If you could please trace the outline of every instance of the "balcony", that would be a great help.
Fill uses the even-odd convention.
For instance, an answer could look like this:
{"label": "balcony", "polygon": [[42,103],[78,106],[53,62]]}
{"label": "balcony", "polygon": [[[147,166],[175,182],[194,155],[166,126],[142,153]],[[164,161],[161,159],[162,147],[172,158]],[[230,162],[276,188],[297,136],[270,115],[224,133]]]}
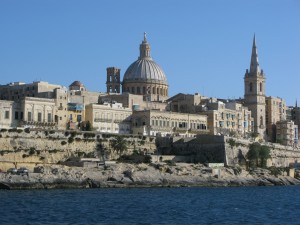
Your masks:
{"label": "balcony", "polygon": [[54,122],[46,122],[30,121],[21,121],[21,125],[23,126],[27,125],[31,126],[44,127],[51,127],[56,126],[56,123]]}
{"label": "balcony", "polygon": [[94,121],[95,122],[101,122],[112,123],[112,119],[99,118],[95,118]]}

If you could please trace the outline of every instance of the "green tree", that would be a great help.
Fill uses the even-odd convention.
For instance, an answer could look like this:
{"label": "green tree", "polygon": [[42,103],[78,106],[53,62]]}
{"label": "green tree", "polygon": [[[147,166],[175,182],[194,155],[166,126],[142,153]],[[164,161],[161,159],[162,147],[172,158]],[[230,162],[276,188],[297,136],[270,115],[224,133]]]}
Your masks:
{"label": "green tree", "polygon": [[115,138],[111,140],[111,146],[113,149],[115,151],[120,155],[125,151],[127,150],[127,141],[121,136],[116,136]]}
{"label": "green tree", "polygon": [[250,165],[251,167],[256,166],[258,166],[258,162],[260,149],[260,144],[258,143],[254,143],[249,146],[249,150],[246,156],[250,163]]}
{"label": "green tree", "polygon": [[265,167],[266,167],[268,157],[269,159],[270,157],[270,148],[268,146],[262,145],[264,146],[261,146],[259,153],[260,163],[261,165],[260,166],[264,168]]}

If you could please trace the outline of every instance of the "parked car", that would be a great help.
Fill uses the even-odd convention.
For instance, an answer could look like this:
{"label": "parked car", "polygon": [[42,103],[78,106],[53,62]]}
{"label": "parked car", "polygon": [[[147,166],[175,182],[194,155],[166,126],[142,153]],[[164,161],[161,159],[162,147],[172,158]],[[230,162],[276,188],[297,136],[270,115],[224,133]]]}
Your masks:
{"label": "parked car", "polygon": [[6,171],[8,172],[6,173],[17,174],[17,169],[15,168],[10,168]]}
{"label": "parked car", "polygon": [[17,174],[22,175],[26,174],[27,176],[29,171],[28,169],[24,167],[20,167],[17,171]]}

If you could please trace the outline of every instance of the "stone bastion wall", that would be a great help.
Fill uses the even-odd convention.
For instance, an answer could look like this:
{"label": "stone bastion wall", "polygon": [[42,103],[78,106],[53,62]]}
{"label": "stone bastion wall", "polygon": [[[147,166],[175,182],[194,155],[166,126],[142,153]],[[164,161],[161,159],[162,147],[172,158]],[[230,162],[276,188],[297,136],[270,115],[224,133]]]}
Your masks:
{"label": "stone bastion wall", "polygon": [[[16,131],[10,130],[2,130],[0,133],[0,169],[4,171],[12,167],[19,167],[24,166],[33,169],[38,164],[55,164],[61,161],[65,161],[71,158],[81,157],[85,158],[94,157],[103,157],[103,153],[100,156],[98,144],[101,143],[105,152],[105,159],[110,160],[117,159],[118,155],[112,148],[110,145],[110,140],[114,138],[116,135],[90,132],[55,131],[46,131],[42,130],[28,131],[20,130]],[[131,153],[133,150],[151,153],[155,151],[155,138],[135,136],[125,136],[128,148],[126,153]]]}

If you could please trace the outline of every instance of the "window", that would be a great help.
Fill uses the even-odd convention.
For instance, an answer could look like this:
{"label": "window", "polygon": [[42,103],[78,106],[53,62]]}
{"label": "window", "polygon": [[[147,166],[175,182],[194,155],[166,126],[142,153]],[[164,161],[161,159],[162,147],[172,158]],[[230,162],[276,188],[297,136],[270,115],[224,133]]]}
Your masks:
{"label": "window", "polygon": [[249,85],[249,91],[252,92],[253,88],[253,86],[252,81]]}
{"label": "window", "polygon": [[263,123],[263,117],[261,115],[260,120],[260,124],[262,127]]}
{"label": "window", "polygon": [[20,119],[23,120],[23,112],[20,112]]}
{"label": "window", "polygon": [[48,113],[48,122],[52,122],[52,117],[51,113]]}
{"label": "window", "polygon": [[40,112],[38,112],[38,122],[42,122],[42,113]]}
{"label": "window", "polygon": [[15,112],[15,120],[16,120],[20,119],[18,117],[18,112]]}
{"label": "window", "polygon": [[262,83],[260,81],[260,92],[262,92]]}
{"label": "window", "polygon": [[9,119],[9,111],[5,111],[5,119]]}
{"label": "window", "polygon": [[140,94],[140,87],[137,87],[137,94]]}
{"label": "window", "polygon": [[28,118],[27,119],[28,121],[32,121],[32,113],[30,112],[28,112],[27,115]]}

